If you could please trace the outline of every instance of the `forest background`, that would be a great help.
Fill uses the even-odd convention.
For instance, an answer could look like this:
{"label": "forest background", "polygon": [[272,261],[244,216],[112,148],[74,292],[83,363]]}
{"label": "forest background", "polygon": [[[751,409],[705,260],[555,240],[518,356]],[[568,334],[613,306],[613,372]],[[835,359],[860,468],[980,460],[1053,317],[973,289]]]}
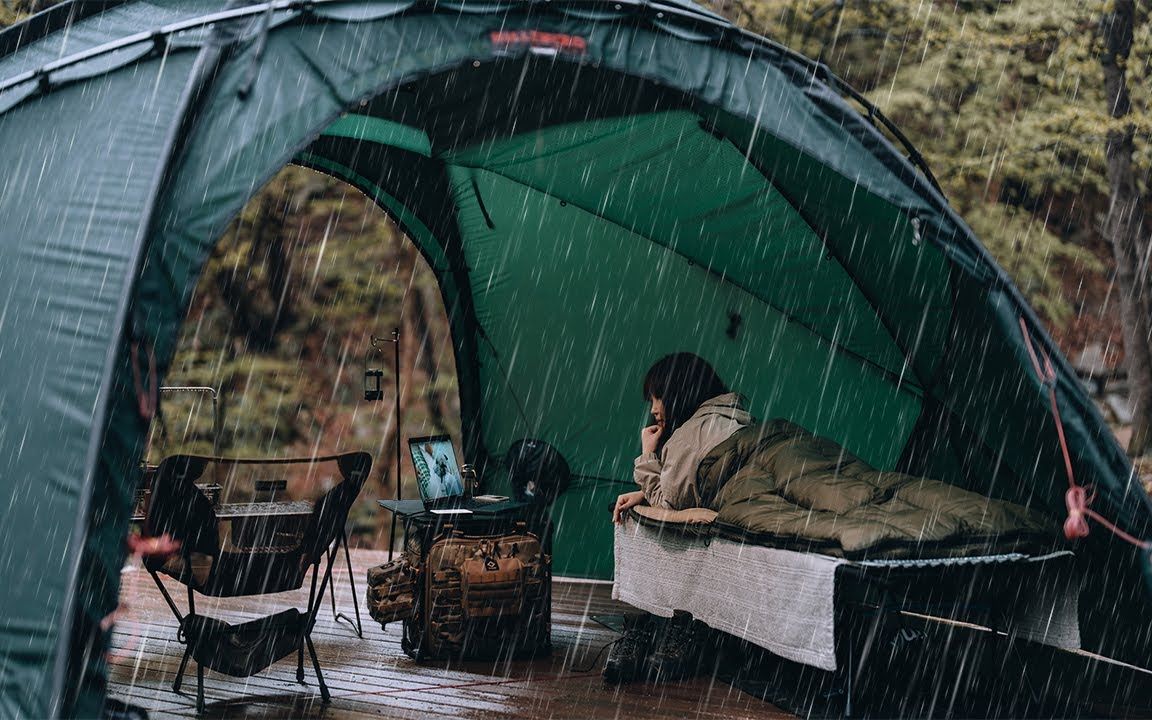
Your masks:
{"label": "forest background", "polygon": [[[709,7],[738,24],[821,61],[864,94],[905,133],[924,156],[948,198],[1032,302],[1069,358],[1083,369],[1106,375],[1123,370],[1124,350],[1115,263],[1105,227],[1111,197],[1106,150],[1109,132],[1126,132],[1131,139],[1132,181],[1146,203],[1152,158],[1152,30],[1148,2],[1133,4],[1131,52],[1124,63],[1132,110],[1122,121],[1110,117],[1102,58],[1108,57],[1104,19],[1115,11],[1116,0],[712,0]],[[401,331],[401,437],[445,432],[459,438],[459,406],[447,322],[435,280],[416,249],[370,201],[349,186],[300,168],[286,168],[251,201],[217,246],[194,296],[167,385],[208,385],[220,390],[221,449],[229,455],[303,456],[347,449],[368,449],[378,461],[352,518],[352,534],[358,544],[379,546],[387,540],[374,499],[394,494],[392,348],[372,352],[369,338]],[[152,460],[171,450],[210,452],[213,440],[211,409],[193,395],[166,395],[164,431],[155,433],[150,452]],[[54,3],[0,0],[0,27]],[[385,403],[363,401],[363,372],[369,366],[384,370]],[[410,465],[402,470],[407,497],[415,493]],[[1148,238],[1147,213],[1140,214],[1138,232]],[[1124,414],[1104,405],[1114,421]]]}

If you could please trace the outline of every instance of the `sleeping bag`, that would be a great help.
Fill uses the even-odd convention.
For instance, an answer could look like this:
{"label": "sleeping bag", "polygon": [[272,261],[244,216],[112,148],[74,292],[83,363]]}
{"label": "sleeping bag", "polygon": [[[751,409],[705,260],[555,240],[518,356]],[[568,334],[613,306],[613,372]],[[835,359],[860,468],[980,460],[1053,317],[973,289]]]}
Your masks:
{"label": "sleeping bag", "polygon": [[716,530],[762,544],[854,559],[879,558],[956,557],[1022,551],[1036,552],[1054,548],[1059,542],[1057,523],[1041,513],[1014,503],[987,497],[935,480],[894,472],[877,470],[828,439],[820,437],[787,420],[777,419],[744,428],[711,450],[698,467],[697,480],[702,502],[717,512]]}

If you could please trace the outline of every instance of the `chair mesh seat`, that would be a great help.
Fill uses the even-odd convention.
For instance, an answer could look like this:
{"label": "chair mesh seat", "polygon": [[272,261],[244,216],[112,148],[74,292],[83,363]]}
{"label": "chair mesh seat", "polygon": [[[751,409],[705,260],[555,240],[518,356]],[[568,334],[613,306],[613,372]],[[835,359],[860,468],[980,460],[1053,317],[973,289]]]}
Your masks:
{"label": "chair mesh seat", "polygon": [[273,615],[236,625],[204,615],[189,615],[180,629],[190,648],[191,657],[203,666],[234,677],[246,677],[256,674],[275,662],[297,651],[305,634],[308,616],[296,609],[287,609]]}

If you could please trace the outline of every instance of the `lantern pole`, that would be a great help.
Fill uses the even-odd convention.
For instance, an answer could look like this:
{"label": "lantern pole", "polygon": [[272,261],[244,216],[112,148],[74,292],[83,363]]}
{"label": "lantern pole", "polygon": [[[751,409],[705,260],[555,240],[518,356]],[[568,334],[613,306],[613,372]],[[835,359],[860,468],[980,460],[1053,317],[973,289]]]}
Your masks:
{"label": "lantern pole", "polygon": [[[394,345],[394,389],[395,397],[394,401],[395,423],[395,456],[396,464],[395,487],[395,501],[402,501],[402,477],[401,444],[402,422],[400,399],[400,332],[398,327],[391,332],[391,338],[378,338],[373,335],[369,337],[373,349],[381,349],[379,343],[389,342]],[[392,512],[389,540],[389,561],[392,561],[394,553],[394,538],[396,526],[396,513]]]}
{"label": "lantern pole", "polygon": [[[400,331],[396,327],[392,332],[392,341],[394,345],[395,406],[396,426],[395,438],[396,470],[395,499],[399,502],[402,498],[401,483],[401,434],[402,430],[401,417],[400,394]],[[392,526],[389,545],[389,560],[391,561],[394,538],[396,513],[392,513]]]}

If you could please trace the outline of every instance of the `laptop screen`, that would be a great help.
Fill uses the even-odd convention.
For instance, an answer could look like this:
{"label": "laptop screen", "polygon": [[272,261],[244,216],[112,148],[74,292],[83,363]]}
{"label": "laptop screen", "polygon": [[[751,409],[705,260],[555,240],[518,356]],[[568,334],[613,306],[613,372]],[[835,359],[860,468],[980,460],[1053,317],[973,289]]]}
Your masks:
{"label": "laptop screen", "polygon": [[415,469],[421,497],[425,502],[439,499],[463,495],[464,491],[461,476],[450,437],[445,435],[410,439],[409,444],[413,465]]}

